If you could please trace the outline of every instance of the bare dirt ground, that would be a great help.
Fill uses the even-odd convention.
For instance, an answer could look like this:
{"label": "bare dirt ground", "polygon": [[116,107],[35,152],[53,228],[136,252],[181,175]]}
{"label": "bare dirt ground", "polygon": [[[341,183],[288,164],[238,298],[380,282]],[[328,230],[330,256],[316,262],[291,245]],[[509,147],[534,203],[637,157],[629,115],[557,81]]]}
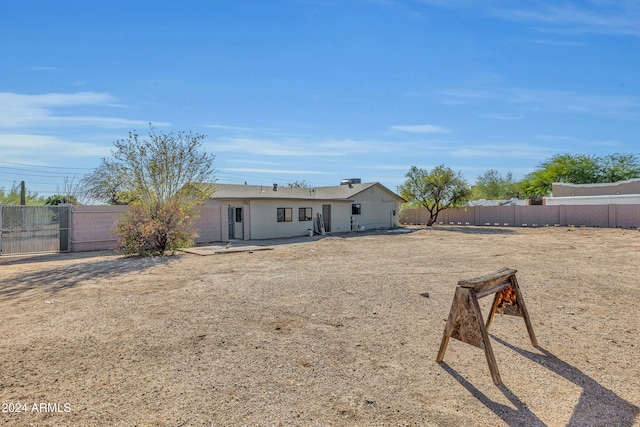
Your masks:
{"label": "bare dirt ground", "polygon": [[[298,426],[631,426],[640,424],[640,232],[634,230],[571,228],[516,229],[512,228],[441,227],[404,234],[377,232],[276,242],[271,250],[204,256],[189,254],[149,259],[126,259],[106,252],[25,257],[0,257],[0,308],[2,315],[0,342],[0,425],[63,426],[198,426],[203,425]],[[491,341],[504,385],[493,385],[483,350],[452,339],[442,364],[435,361],[457,281],[497,271],[503,267],[515,267],[540,347],[532,348],[522,317],[497,316],[490,327]],[[480,300],[484,314],[492,298]]]}

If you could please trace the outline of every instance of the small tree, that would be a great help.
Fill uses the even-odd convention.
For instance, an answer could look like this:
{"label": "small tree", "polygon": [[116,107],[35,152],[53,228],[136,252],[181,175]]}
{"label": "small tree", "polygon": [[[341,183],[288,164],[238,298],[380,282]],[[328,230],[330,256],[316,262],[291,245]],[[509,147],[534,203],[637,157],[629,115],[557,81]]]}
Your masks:
{"label": "small tree", "polygon": [[472,199],[486,199],[490,200],[501,199],[509,199],[515,197],[519,194],[519,184],[513,180],[512,173],[508,172],[504,177],[497,171],[492,169],[477,177],[476,184],[472,188]]}
{"label": "small tree", "polygon": [[74,196],[68,196],[56,194],[57,195],[50,196],[45,199],[44,204],[47,205],[51,205],[53,206],[61,204],[68,204],[77,205],[79,204],[77,200]]}
{"label": "small tree", "polygon": [[292,188],[296,188],[307,189],[311,188],[311,185],[304,179],[300,181],[297,180],[293,182],[288,183],[287,186],[287,187]]}
{"label": "small tree", "polygon": [[398,189],[401,196],[410,203],[417,206],[426,208],[430,215],[426,226],[431,226],[436,222],[439,212],[448,208],[459,206],[470,198],[470,190],[466,181],[459,171],[456,175],[450,168],[440,165],[435,168],[430,172],[426,170],[412,166],[406,176],[408,178]]}
{"label": "small tree", "polygon": [[202,184],[215,182],[212,164],[215,156],[200,150],[204,136],[181,132],[164,134],[156,132],[150,124],[149,139],[141,139],[136,132],[129,132],[129,139],[114,141],[113,169],[123,183],[123,188],[135,198],[136,206],[122,216],[116,230],[121,246],[120,250],[126,254],[162,254],[166,251],[191,246],[195,235],[189,228],[195,215],[194,208],[212,194],[212,186]]}
{"label": "small tree", "polygon": [[542,162],[535,171],[525,176],[521,184],[521,190],[527,196],[540,196],[550,194],[553,182],[580,184],[604,183],[640,177],[640,163],[634,154],[621,154],[617,153],[603,157],[581,154],[564,154],[556,155]]}
{"label": "small tree", "polygon": [[131,190],[126,187],[127,183],[124,175],[119,169],[119,164],[111,160],[103,158],[100,165],[82,179],[82,184],[88,195],[96,201],[105,202],[111,205],[125,205],[130,204],[136,200]]}

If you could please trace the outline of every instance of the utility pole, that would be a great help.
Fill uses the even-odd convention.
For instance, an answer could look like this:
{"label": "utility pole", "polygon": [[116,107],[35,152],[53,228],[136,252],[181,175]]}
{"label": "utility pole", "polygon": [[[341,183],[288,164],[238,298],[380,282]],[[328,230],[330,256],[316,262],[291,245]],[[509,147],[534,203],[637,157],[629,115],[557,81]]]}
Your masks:
{"label": "utility pole", "polygon": [[26,188],[25,181],[21,181],[20,194],[20,205],[26,205]]}

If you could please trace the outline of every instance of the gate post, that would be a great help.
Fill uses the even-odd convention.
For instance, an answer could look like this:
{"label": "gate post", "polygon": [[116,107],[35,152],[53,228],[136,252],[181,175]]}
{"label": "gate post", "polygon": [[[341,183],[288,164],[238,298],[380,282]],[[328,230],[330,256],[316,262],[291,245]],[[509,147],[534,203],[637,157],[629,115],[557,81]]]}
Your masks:
{"label": "gate post", "polygon": [[71,224],[72,204],[58,204],[59,230],[59,252],[71,252]]}

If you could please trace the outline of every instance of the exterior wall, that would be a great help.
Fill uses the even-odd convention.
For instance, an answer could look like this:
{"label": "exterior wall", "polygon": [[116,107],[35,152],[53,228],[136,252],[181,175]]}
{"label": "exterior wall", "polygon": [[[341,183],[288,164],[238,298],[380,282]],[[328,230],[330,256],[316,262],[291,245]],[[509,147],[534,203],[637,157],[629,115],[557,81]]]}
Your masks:
{"label": "exterior wall", "polygon": [[[479,210],[472,207],[465,207],[458,209],[447,209],[438,213],[437,223],[441,224],[460,225],[471,225],[476,223],[477,219],[476,217]],[[429,212],[424,208],[424,214],[425,224],[429,217]]]}
{"label": "exterior wall", "polygon": [[243,236],[244,240],[251,240],[251,209],[249,204],[244,204],[243,207],[243,227],[244,225],[243,232]]}
{"label": "exterior wall", "polygon": [[557,197],[544,197],[544,205],[598,205],[621,204],[640,204],[640,194],[632,194],[626,195],[620,194],[622,195],[611,195],[589,196],[579,196]]}
{"label": "exterior wall", "polygon": [[609,205],[609,218],[610,222],[609,227],[634,228],[640,228],[640,204],[638,205]]}
{"label": "exterior wall", "polygon": [[121,214],[129,209],[127,206],[72,206],[72,215],[71,251],[74,252],[112,249],[116,246],[117,240],[112,231],[117,223]]}
{"label": "exterior wall", "polygon": [[358,226],[363,226],[367,229],[390,228],[394,228],[398,226],[399,222],[399,203],[396,197],[390,194],[385,190],[377,186],[373,186],[358,194],[352,198],[355,204],[361,204],[361,215],[353,215],[354,222],[355,220]]}
{"label": "exterior wall", "polygon": [[[542,226],[571,226],[636,228],[640,227],[640,204],[632,205],[610,204],[612,205],[554,205],[488,207],[474,206],[441,211],[438,217],[437,224],[452,225],[482,225],[518,227],[525,226],[531,227]],[[428,213],[426,209],[405,209],[401,214],[401,224],[426,224]]]}
{"label": "exterior wall", "polygon": [[198,216],[194,222],[194,228],[198,231],[198,236],[195,240],[196,243],[204,243],[224,241],[228,241],[228,212],[226,206],[209,206],[205,205],[198,208]]}
{"label": "exterior wall", "polygon": [[631,195],[640,196],[640,179],[637,178],[628,180],[611,183],[583,184],[552,183],[552,194],[556,197],[585,196],[622,195]]}
{"label": "exterior wall", "polygon": [[[71,240],[71,251],[76,252],[114,249],[118,240],[112,232],[121,214],[128,210],[129,206],[72,206]],[[227,211],[225,206],[201,206],[199,210],[199,216],[194,222],[194,227],[200,235],[195,239],[195,243],[205,243],[217,241],[228,241]]]}
{"label": "exterior wall", "polygon": [[[351,204],[344,202],[327,202],[307,200],[255,200],[250,202],[250,233],[251,239],[263,239],[288,237],[308,235],[308,230],[313,228],[313,221],[299,221],[299,208],[312,208],[312,217],[317,219],[317,214],[322,212],[322,204],[331,204],[331,232],[342,232],[350,230],[350,222]],[[292,208],[292,222],[277,222],[277,208]]]}

